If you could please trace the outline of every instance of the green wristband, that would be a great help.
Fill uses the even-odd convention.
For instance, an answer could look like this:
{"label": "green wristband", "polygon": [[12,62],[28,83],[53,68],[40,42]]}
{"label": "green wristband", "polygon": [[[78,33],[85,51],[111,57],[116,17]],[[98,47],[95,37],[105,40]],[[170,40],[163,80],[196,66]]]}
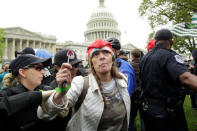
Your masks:
{"label": "green wristband", "polygon": [[71,85],[67,85],[69,86],[62,88],[58,87],[54,88],[56,89],[56,92],[61,92],[68,91],[71,87]]}
{"label": "green wristband", "polygon": [[63,92],[64,91],[63,88],[58,87],[54,88],[56,89],[56,92]]}
{"label": "green wristband", "polygon": [[70,83],[65,89],[67,92],[71,87]]}

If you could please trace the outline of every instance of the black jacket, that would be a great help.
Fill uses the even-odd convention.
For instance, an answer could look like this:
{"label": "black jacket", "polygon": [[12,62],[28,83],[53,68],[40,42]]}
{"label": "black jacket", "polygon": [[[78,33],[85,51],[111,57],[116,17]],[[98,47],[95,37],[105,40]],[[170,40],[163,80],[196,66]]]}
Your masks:
{"label": "black jacket", "polygon": [[37,115],[37,109],[40,104],[41,104],[42,100],[42,93],[38,90],[49,90],[50,88],[51,87],[41,86],[37,87],[35,91],[31,91],[27,90],[24,86],[20,85],[17,85],[19,86],[9,88],[5,88],[5,89],[0,91],[0,130],[3,131],[11,130],[18,131],[22,130],[31,131],[35,130],[42,129],[41,127],[43,127],[42,120],[38,120]]}
{"label": "black jacket", "polygon": [[175,99],[179,99],[181,98],[176,96],[181,96],[181,87],[182,87],[181,83],[178,78],[181,74],[185,72],[189,72],[183,61],[175,51],[169,50],[165,48],[161,45],[157,45],[143,57],[140,62],[140,77],[142,84],[141,86],[143,91],[143,97],[145,98],[149,98],[154,99],[160,101],[166,101],[170,98]]}

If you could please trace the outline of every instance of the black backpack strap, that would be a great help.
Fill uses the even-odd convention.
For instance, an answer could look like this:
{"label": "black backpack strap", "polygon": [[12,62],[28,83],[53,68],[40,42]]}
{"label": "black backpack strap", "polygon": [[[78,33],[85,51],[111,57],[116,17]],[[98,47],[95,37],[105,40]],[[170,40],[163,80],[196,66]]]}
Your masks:
{"label": "black backpack strap", "polygon": [[78,100],[75,105],[74,110],[75,108],[75,112],[77,112],[84,100],[88,90],[89,86],[89,77],[87,76],[83,78],[85,79],[84,80],[83,89],[80,96],[79,96]]}

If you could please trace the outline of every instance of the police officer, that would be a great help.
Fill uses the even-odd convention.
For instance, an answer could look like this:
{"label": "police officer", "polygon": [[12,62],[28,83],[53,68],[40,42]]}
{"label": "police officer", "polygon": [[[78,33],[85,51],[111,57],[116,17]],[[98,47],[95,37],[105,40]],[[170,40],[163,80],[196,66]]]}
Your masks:
{"label": "police officer", "polygon": [[142,105],[143,109],[142,113],[145,126],[145,131],[188,131],[187,123],[184,112],[183,107],[183,103],[181,95],[181,83],[185,84],[197,90],[197,77],[193,75],[189,72],[182,59],[178,54],[171,50],[172,45],[173,43],[172,39],[173,37],[171,31],[167,29],[162,29],[157,31],[155,35],[156,44],[154,48],[147,53],[142,59],[140,63],[140,76],[142,84],[142,93],[143,91],[142,98],[143,100]]}
{"label": "police officer", "polygon": [[[37,116],[37,109],[40,104],[48,97],[54,92],[52,91],[50,87],[46,86],[41,86],[41,81],[44,74],[43,66],[44,67],[48,66],[48,64],[50,59],[41,59],[33,55],[29,54],[24,54],[11,61],[11,63],[9,67],[10,72],[5,80],[5,85],[6,83],[8,84],[10,88],[6,88],[0,91],[0,130],[3,131],[7,130],[22,131],[22,130],[29,131],[41,130],[48,129],[41,123],[45,123],[45,122],[38,119]],[[14,83],[17,79],[16,86],[13,86],[13,81]],[[48,90],[50,91],[40,91],[41,89],[44,90]]]}
{"label": "police officer", "polygon": [[[112,50],[115,56],[116,57],[115,62],[118,67],[119,71],[123,73],[127,76],[128,80],[128,90],[130,97],[131,97],[137,86],[136,85],[135,73],[133,67],[128,62],[124,60],[119,57],[121,46],[121,45],[118,39],[111,37],[112,38],[108,38],[106,41],[110,42],[112,45]],[[134,120],[131,118],[134,118],[130,116],[130,120],[129,131],[131,131],[136,130],[134,125]]]}

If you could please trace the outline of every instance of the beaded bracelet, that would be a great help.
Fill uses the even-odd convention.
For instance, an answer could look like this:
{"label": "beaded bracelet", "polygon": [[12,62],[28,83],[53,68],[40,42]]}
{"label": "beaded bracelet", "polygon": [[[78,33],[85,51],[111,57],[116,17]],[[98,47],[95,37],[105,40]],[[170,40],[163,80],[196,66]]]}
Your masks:
{"label": "beaded bracelet", "polygon": [[68,91],[71,87],[71,85],[67,85],[69,86],[62,88],[58,87],[54,88],[56,89],[56,92],[61,92]]}

